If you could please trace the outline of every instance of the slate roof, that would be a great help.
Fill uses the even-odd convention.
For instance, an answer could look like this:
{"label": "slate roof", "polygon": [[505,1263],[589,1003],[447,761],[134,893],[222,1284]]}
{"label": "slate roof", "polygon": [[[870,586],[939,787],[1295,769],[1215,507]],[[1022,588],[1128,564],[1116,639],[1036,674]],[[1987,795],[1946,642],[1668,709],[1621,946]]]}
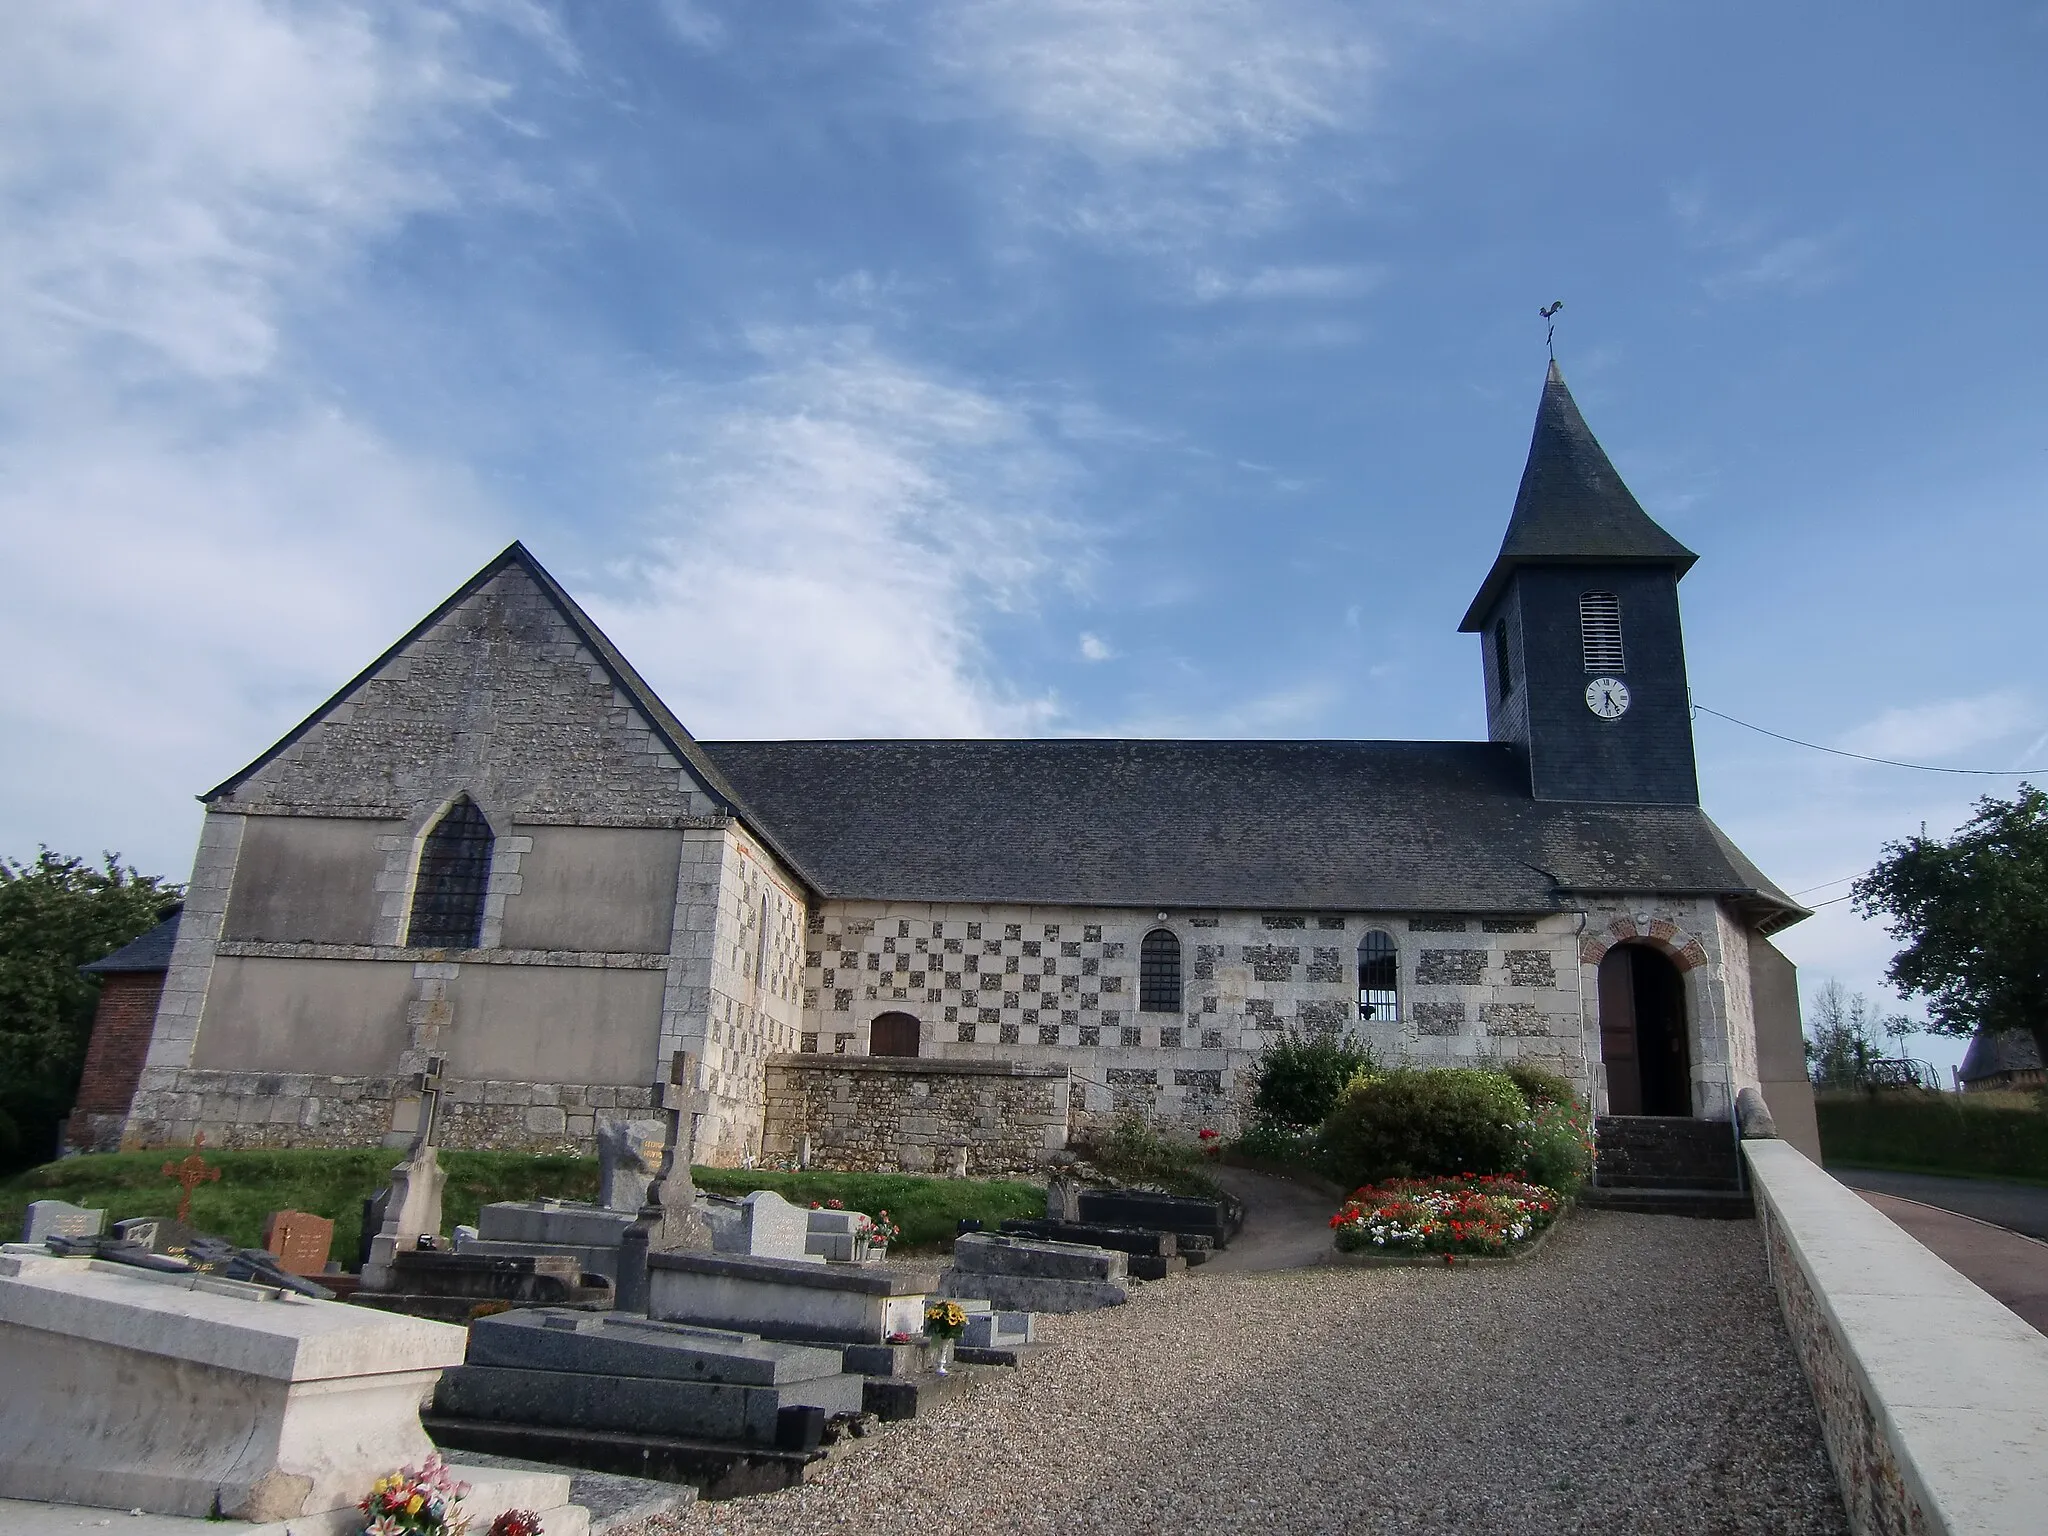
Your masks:
{"label": "slate roof", "polygon": [[1964,1082],[1974,1082],[2010,1073],[2041,1071],[2043,1066],[2038,1044],[2031,1034],[2021,1029],[1995,1033],[1980,1030],[1973,1037],[1958,1072],[1959,1079]]}
{"label": "slate roof", "polygon": [[83,974],[100,974],[167,971],[183,911],[181,907],[173,910],[152,929],[104,957],[79,968]]}
{"label": "slate roof", "polygon": [[702,742],[702,746],[826,896],[851,899],[1140,907],[1529,913],[1573,909],[1585,893],[1638,892],[1729,897],[1768,931],[1807,914],[1772,886],[1696,806],[1536,802],[1519,759],[1503,744],[1448,742],[1075,740]]}
{"label": "slate roof", "polygon": [[1698,558],[1650,518],[1626,486],[1584,420],[1553,360],[1545,381],[1528,456],[1513,512],[1500,551],[1460,626],[1462,633],[1479,631],[1517,566],[1606,562],[1673,566],[1681,577]]}

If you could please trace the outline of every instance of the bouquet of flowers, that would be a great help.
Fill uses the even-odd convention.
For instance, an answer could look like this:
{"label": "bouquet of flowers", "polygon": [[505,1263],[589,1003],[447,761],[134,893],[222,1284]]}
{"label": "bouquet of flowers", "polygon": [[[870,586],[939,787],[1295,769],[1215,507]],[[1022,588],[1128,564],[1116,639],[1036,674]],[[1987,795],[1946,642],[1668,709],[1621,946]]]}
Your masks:
{"label": "bouquet of flowers", "polygon": [[875,1247],[887,1247],[901,1238],[901,1226],[893,1220],[884,1208],[869,1218],[868,1242]]}
{"label": "bouquet of flowers", "polygon": [[494,1520],[487,1536],[544,1536],[543,1527],[538,1515],[531,1510],[511,1509],[503,1512]]}
{"label": "bouquet of flowers", "polygon": [[435,1452],[418,1468],[409,1466],[378,1480],[358,1508],[370,1518],[363,1536],[406,1536],[410,1533],[427,1533],[431,1536],[461,1536],[469,1529],[470,1518],[460,1512],[460,1504],[470,1485],[453,1480],[442,1456]]}
{"label": "bouquet of flowers", "polygon": [[928,1305],[925,1315],[925,1331],[929,1337],[941,1340],[955,1340],[964,1332],[967,1324],[967,1313],[956,1301],[935,1301]]}

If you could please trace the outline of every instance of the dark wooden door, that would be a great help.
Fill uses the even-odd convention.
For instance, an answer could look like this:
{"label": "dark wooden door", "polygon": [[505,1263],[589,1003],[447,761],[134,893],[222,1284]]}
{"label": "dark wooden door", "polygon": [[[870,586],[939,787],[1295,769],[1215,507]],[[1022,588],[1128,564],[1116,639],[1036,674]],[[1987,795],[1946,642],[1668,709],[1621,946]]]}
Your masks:
{"label": "dark wooden door", "polygon": [[1610,951],[1602,960],[1598,974],[1598,1001],[1602,1059],[1607,1077],[1608,1113],[1618,1115],[1644,1114],[1642,1078],[1635,1011],[1634,974],[1630,948],[1622,945]]}
{"label": "dark wooden door", "polygon": [[1643,1115],[1688,1116],[1692,1111],[1683,978],[1668,956],[1645,945],[1625,946],[1632,958],[1633,1004],[1642,1089]]}
{"label": "dark wooden door", "polygon": [[913,1016],[903,1013],[889,1013],[877,1017],[871,1025],[870,1056],[915,1057],[919,1055],[920,1022]]}

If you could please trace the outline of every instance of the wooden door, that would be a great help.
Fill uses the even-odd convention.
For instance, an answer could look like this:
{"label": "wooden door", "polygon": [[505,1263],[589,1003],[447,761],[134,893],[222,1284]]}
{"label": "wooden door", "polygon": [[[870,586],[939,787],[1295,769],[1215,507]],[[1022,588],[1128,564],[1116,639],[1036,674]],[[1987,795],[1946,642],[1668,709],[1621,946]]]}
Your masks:
{"label": "wooden door", "polygon": [[1603,958],[1598,974],[1598,1001],[1602,1060],[1606,1070],[1609,1114],[1638,1115],[1643,1113],[1642,1077],[1635,1010],[1634,976],[1631,952],[1627,946],[1617,946]]}
{"label": "wooden door", "polygon": [[873,1056],[914,1057],[919,1055],[920,1024],[916,1017],[900,1012],[880,1015],[872,1022],[869,1054]]}

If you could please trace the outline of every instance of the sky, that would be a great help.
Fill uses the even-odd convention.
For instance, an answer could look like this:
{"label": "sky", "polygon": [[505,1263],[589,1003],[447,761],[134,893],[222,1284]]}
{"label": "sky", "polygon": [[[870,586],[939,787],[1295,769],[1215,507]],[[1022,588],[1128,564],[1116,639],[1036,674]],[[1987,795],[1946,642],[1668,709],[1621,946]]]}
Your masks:
{"label": "sky", "polygon": [[[0,647],[0,854],[116,852],[148,871],[185,876],[205,790],[254,756],[515,537],[563,579],[698,736],[1143,735],[1461,739],[1485,734],[1478,640],[1455,632],[1510,512],[1546,362],[1540,306],[1561,297],[1556,355],[1592,427],[1648,511],[1702,557],[1681,589],[1696,702],[1821,746],[1959,769],[2048,765],[2038,594],[2048,545],[2047,7],[1562,0],[623,0],[597,7],[500,0],[392,4],[0,0]],[[1708,716],[1696,728],[1707,809],[1784,889],[1829,902],[1896,837],[1947,831],[2017,779],[1903,771],[1794,747]],[[1810,992],[1828,977],[1885,1000],[1886,933],[1838,900],[1780,938]],[[1914,1051],[1947,1068],[1962,1044],[1921,1039]]]}

